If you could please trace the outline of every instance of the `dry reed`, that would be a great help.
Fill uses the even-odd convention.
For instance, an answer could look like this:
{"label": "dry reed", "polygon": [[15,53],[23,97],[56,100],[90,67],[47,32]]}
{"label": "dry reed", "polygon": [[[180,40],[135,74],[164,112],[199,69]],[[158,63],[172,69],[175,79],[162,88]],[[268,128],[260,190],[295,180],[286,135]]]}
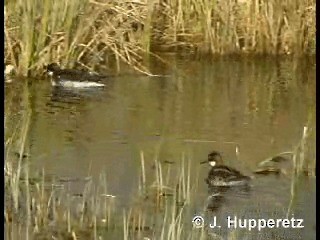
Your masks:
{"label": "dry reed", "polygon": [[21,75],[38,75],[42,73],[43,66],[50,62],[61,62],[62,66],[73,67],[76,63],[91,70],[101,67],[115,65],[120,71],[120,63],[125,62],[136,70],[152,76],[143,62],[144,56],[152,51],[169,51],[218,55],[241,54],[292,54],[299,55],[315,53],[315,0],[291,1],[238,0],[226,1],[179,0],[161,1],[114,1],[74,0],[63,2],[32,0],[14,0],[5,3],[5,63],[13,65],[17,73]]}

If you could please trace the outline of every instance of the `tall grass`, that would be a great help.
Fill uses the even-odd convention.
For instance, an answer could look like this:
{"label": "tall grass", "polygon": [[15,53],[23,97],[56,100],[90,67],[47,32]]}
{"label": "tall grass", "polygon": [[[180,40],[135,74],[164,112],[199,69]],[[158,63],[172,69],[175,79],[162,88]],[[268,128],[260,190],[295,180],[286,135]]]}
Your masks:
{"label": "tall grass", "polygon": [[[59,186],[59,179],[47,182],[43,171],[41,179],[33,185],[28,179],[19,179],[20,188],[19,201],[19,211],[10,217],[10,208],[7,203],[5,210],[6,222],[6,227],[12,231],[7,233],[6,239],[21,239],[21,236],[28,236],[23,231],[18,237],[13,234],[19,229],[28,229],[27,233],[30,239],[45,239],[49,238],[68,239],[167,239],[175,240],[190,239],[209,239],[209,234],[205,228],[199,229],[193,228],[191,223],[192,215],[190,208],[192,202],[199,201],[197,189],[198,176],[190,175],[191,161],[182,154],[182,158],[173,165],[168,165],[156,160],[156,174],[144,179],[145,194],[142,195],[139,186],[130,198],[126,199],[128,207],[121,207],[117,198],[108,193],[106,180],[103,174],[99,178],[98,182],[88,181],[82,193],[78,196],[72,195],[65,186]],[[231,230],[229,239],[239,239],[238,234],[242,235],[240,230]],[[12,194],[16,189],[12,184],[8,184],[6,194]],[[177,174],[172,174],[167,170],[173,168]],[[213,239],[223,239],[219,235],[215,234]],[[145,161],[143,153],[141,151],[141,162]],[[28,176],[29,166],[24,168]],[[29,217],[25,217],[25,213],[29,213]],[[304,133],[303,140],[308,136]],[[289,211],[292,207],[290,203]],[[11,161],[6,163],[10,165]],[[10,179],[11,175],[6,177]]]}
{"label": "tall grass", "polygon": [[102,66],[115,65],[119,70],[121,62],[125,62],[140,72],[151,74],[143,63],[144,55],[153,51],[172,51],[218,55],[250,53],[257,54],[315,54],[315,0],[290,1],[238,0],[224,1],[190,0],[148,1],[117,1],[71,0],[67,1],[31,0],[13,0],[5,2],[5,62],[14,66],[18,74],[25,75],[35,75],[40,74],[44,65],[50,62],[61,62],[62,65],[71,67],[77,63],[92,70],[98,65]]}
{"label": "tall grass", "polygon": [[[145,4],[141,5],[133,2],[122,2],[114,1],[103,3],[85,0],[56,1],[27,0],[27,1],[14,0],[6,2],[5,11],[5,19],[6,61],[11,62],[16,67],[18,74],[27,75],[33,75],[41,72],[43,65],[53,61],[60,62],[64,66],[70,65],[73,66],[76,62],[82,64],[86,68],[90,68],[98,64],[108,64],[108,56],[111,56],[111,60],[115,60],[118,66],[120,60],[124,61],[136,69],[148,73],[140,63],[141,57],[141,53],[145,51],[138,43],[136,33],[136,29],[141,23],[145,17],[144,8]],[[39,70],[31,72],[29,70]]]}
{"label": "tall grass", "polygon": [[302,136],[300,141],[295,148],[293,154],[293,168],[291,184],[291,196],[286,216],[289,217],[290,214],[292,214],[292,210],[297,196],[297,185],[302,174],[315,177],[315,157],[313,160],[312,152],[315,152],[315,150],[310,142],[315,141],[312,138],[313,129],[309,126],[304,126]]}
{"label": "tall grass", "polygon": [[186,47],[203,53],[220,54],[248,53],[263,54],[298,54],[314,52],[315,48],[315,1],[278,1],[274,0],[270,1],[246,0],[236,1],[229,1],[171,0],[169,1],[162,1],[162,11],[158,15],[165,15],[167,20],[164,26],[155,29],[155,33],[159,40],[176,49],[182,47]]}
{"label": "tall grass", "polygon": [[[41,239],[50,237],[62,239],[105,239],[105,236],[110,236],[114,239],[170,239],[174,240],[185,239],[192,228],[189,213],[186,208],[190,203],[190,198],[195,192],[190,180],[190,161],[185,165],[183,158],[177,168],[178,174],[174,179],[161,172],[162,163],[157,162],[157,171],[161,174],[146,182],[147,194],[142,196],[139,190],[134,194],[131,199],[127,199],[129,206],[124,208],[119,205],[116,198],[108,193],[104,174],[100,177],[97,183],[90,181],[86,184],[83,193],[79,196],[73,196],[65,186],[59,185],[59,178],[51,181],[46,180],[44,171],[40,180],[33,184],[27,179],[18,178],[19,190],[19,210],[12,214],[10,206],[6,205],[5,212],[7,229],[27,229],[25,233],[21,233],[17,236],[7,231],[7,239],[18,239],[22,236],[32,239]],[[157,183],[157,191],[152,191],[154,180],[159,182],[159,179],[170,179],[168,185],[177,187],[165,186],[163,181],[162,189]],[[10,182],[7,186],[6,196],[12,194],[17,190]],[[200,232],[195,232],[190,239],[199,239]],[[24,177],[28,177],[30,169],[26,166],[22,168],[28,173]],[[8,166],[12,162],[7,162]],[[159,194],[160,189],[162,194]]]}
{"label": "tall grass", "polygon": [[[20,117],[15,119],[13,111],[10,110],[12,99],[6,100],[5,125],[6,130],[5,137],[5,148],[6,152],[5,165],[5,185],[6,197],[5,220],[7,221],[19,222],[18,213],[24,214],[27,224],[26,223],[25,233],[26,239],[28,239],[29,233],[29,227],[31,220],[31,215],[30,208],[26,207],[31,205],[30,192],[28,178],[29,180],[28,171],[27,172],[28,167],[23,154],[28,151],[27,147],[28,135],[32,113],[29,96],[28,86],[27,82],[23,82],[23,91],[21,95],[20,110],[18,113]],[[13,149],[18,149],[18,160],[13,162],[11,153],[15,150]],[[25,198],[25,201],[21,202],[21,198]],[[20,181],[25,178],[24,184]],[[23,189],[26,191],[21,191]]]}

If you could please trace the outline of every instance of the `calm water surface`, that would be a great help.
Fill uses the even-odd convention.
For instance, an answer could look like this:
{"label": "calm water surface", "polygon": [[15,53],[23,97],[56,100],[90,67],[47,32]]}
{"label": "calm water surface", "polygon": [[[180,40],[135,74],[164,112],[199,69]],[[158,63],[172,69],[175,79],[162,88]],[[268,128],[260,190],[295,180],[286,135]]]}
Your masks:
{"label": "calm water surface", "polygon": [[[172,161],[178,164],[184,158],[191,163],[192,185],[198,196],[192,203],[193,209],[189,216],[203,213],[203,204],[207,201],[207,189],[203,180],[208,171],[207,167],[200,164],[211,150],[221,151],[226,159],[226,163],[251,176],[258,162],[280,152],[291,151],[298,143],[310,115],[315,113],[315,66],[304,62],[278,61],[272,59],[254,60],[221,60],[212,62],[185,60],[174,60],[170,68],[155,64],[151,65],[152,72],[169,75],[165,77],[150,77],[135,75],[123,75],[110,80],[105,89],[89,91],[64,91],[52,88],[49,81],[33,82],[31,87],[33,111],[30,135],[31,168],[61,177],[84,178],[90,176],[98,180],[100,173],[105,173],[109,193],[117,196],[124,205],[137,190],[140,170],[140,154],[143,150],[146,166],[146,179],[151,184],[154,180],[154,159]],[[267,218],[273,217],[284,218],[289,205],[291,193],[291,176],[262,176],[254,179],[249,193],[231,193],[219,207],[219,211],[215,213],[222,222],[226,215]],[[300,234],[300,239],[312,239],[315,235],[315,177],[306,177],[299,181],[294,213],[297,218],[303,218],[305,227],[301,232],[294,231],[283,234],[289,239]],[[83,192],[83,184],[70,184],[73,192]],[[279,234],[275,229],[270,236]],[[236,156],[236,146],[240,152]],[[208,220],[213,216],[207,215]]]}

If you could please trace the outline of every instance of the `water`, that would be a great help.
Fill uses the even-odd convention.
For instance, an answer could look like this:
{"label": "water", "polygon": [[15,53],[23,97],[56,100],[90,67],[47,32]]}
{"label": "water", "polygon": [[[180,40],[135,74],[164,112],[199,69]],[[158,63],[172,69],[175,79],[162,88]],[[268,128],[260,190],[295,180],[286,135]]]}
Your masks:
{"label": "water", "polygon": [[[227,164],[250,176],[258,162],[280,152],[291,151],[301,138],[303,130],[311,113],[315,114],[315,66],[306,62],[298,62],[287,60],[277,61],[273,59],[243,60],[232,59],[212,61],[203,61],[175,59],[170,67],[154,63],[150,66],[154,73],[166,74],[168,77],[151,77],[135,75],[121,75],[109,81],[104,89],[88,91],[65,91],[52,89],[49,81],[34,81],[30,87],[33,110],[30,134],[30,142],[31,168],[60,177],[84,178],[88,176],[98,179],[102,172],[106,174],[108,192],[118,197],[124,205],[131,195],[137,191],[140,169],[140,152],[143,151],[146,164],[146,181],[151,184],[154,179],[154,160],[180,162],[182,157],[191,162],[191,176],[200,176],[198,182],[193,184],[197,189],[198,203],[193,203],[194,208],[193,213],[200,213],[208,193],[203,179],[209,168],[200,166],[199,162],[205,160],[209,152],[213,150],[221,151],[227,160]],[[254,179],[249,195],[238,197],[226,197],[226,201],[219,209],[218,216],[234,214],[244,209],[268,209],[267,214],[272,215],[273,210],[283,217],[289,205],[291,189],[291,176],[269,177],[262,176]],[[312,239],[315,234],[315,178],[308,177],[301,181],[304,187],[300,187],[295,212],[304,219],[306,227],[302,239]],[[70,189],[75,192],[83,192],[83,184],[73,184]],[[236,156],[236,147],[240,152]]]}

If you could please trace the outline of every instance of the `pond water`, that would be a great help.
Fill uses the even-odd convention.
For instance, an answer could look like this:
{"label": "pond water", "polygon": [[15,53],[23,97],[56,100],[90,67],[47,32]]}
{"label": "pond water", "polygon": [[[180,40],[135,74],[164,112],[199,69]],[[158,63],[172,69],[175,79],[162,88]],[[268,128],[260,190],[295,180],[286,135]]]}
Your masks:
{"label": "pond water", "polygon": [[[82,179],[91,176],[97,180],[101,173],[105,174],[109,194],[115,195],[123,205],[128,204],[128,200],[137,190],[141,168],[141,153],[143,152],[145,164],[146,181],[151,184],[155,175],[154,166],[156,158],[159,162],[172,161],[173,168],[183,158],[190,163],[191,185],[196,194],[190,213],[190,224],[193,215],[202,214],[203,205],[207,200],[207,187],[204,181],[209,167],[198,164],[207,158],[207,154],[213,150],[221,151],[226,160],[226,164],[236,168],[245,174],[251,175],[259,162],[280,152],[291,151],[299,142],[310,115],[315,115],[315,65],[304,61],[278,60],[265,58],[252,60],[230,59],[212,61],[172,58],[170,67],[157,63],[150,63],[151,72],[167,75],[163,77],[151,77],[134,74],[120,75],[109,80],[105,88],[99,90],[81,91],[54,89],[48,80],[31,82],[30,89],[33,112],[31,122],[29,145],[30,163],[31,168],[59,177],[66,177]],[[290,176],[258,176],[252,180],[252,187],[248,194],[229,193],[214,215],[224,220],[227,215],[265,218],[286,216],[292,191],[292,180]],[[304,177],[298,181],[296,199],[293,212],[295,217],[304,219],[305,228],[286,232],[284,237],[275,229],[267,239],[315,239],[315,177]],[[78,182],[70,185],[73,192],[82,192],[84,184]],[[241,234],[238,239],[252,239]],[[206,219],[211,219],[213,215],[206,213]],[[254,239],[259,239],[256,231]]]}

